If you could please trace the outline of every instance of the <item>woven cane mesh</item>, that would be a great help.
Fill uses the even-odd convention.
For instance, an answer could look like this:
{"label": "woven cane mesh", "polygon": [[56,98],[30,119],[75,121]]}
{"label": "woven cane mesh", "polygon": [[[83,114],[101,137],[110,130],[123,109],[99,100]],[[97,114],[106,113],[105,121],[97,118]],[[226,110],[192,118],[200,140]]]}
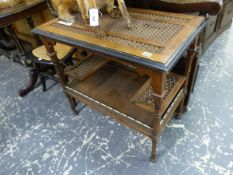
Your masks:
{"label": "woven cane mesh", "polygon": [[109,18],[105,18],[101,21],[103,25],[108,25],[108,28],[107,33],[113,34],[116,36],[120,36],[131,37],[135,39],[136,40],[143,40],[146,42],[150,41],[154,41],[155,43],[159,43],[163,45],[168,41],[172,39],[183,27],[182,25],[175,24],[171,23],[167,23],[163,22],[150,20],[141,18],[143,19],[134,18],[132,17],[131,19],[133,24],[133,28],[132,29],[128,29],[125,21],[120,18],[114,19]]}
{"label": "woven cane mesh", "polygon": [[51,24],[53,27],[62,29],[70,31],[76,33],[85,35],[89,36],[94,37],[96,36],[95,32],[91,31],[76,27],[71,26],[69,27],[58,23],[55,23]]}
{"label": "woven cane mesh", "polygon": [[[136,104],[140,104],[146,106],[147,106],[152,109],[155,109],[154,98],[156,98],[153,94],[153,90],[151,86],[150,84],[143,94],[142,93],[140,97],[139,95],[139,98],[135,101],[133,102]],[[174,86],[177,81],[177,77],[173,75],[169,74],[167,77],[165,87],[165,96],[162,98],[164,99],[166,98],[170,91]]]}
{"label": "woven cane mesh", "polygon": [[131,12],[130,15],[133,18],[141,18],[153,20],[159,21],[172,22],[176,23],[185,24],[190,21],[190,19],[184,18],[180,18],[172,16],[155,15],[154,15],[146,13],[139,12],[141,13],[135,12]]}
{"label": "woven cane mesh", "polygon": [[105,59],[98,57],[93,57],[91,58],[86,60],[80,64],[76,66],[71,70],[69,71],[69,75],[70,75],[77,80],[83,80],[88,74],[89,76],[89,73],[93,71],[93,67],[94,69],[97,65],[98,66],[102,65],[106,63],[106,59]]}
{"label": "woven cane mesh", "polygon": [[159,53],[164,49],[161,47],[155,46],[140,42],[132,41],[134,40],[129,40],[122,38],[111,36],[104,36],[103,39],[109,41],[111,41],[120,45],[125,45],[132,48],[136,48],[141,50],[153,53]]}
{"label": "woven cane mesh", "polygon": [[189,22],[189,19],[179,17],[165,16],[157,14],[152,14],[137,12],[131,11],[133,12],[129,12],[133,26],[133,29],[128,29],[127,25],[126,20],[122,19],[121,15],[119,14],[115,17],[111,17],[111,15],[103,15],[100,19],[100,27],[90,27],[84,24],[81,15],[77,13],[76,18],[77,22],[71,26],[66,26],[62,24],[56,23],[52,23],[51,26],[64,29],[72,32],[82,34],[86,36],[93,37],[106,41],[119,44],[120,45],[125,46],[145,52],[157,53],[158,54],[164,50],[166,43],[173,39],[182,29],[185,23]]}

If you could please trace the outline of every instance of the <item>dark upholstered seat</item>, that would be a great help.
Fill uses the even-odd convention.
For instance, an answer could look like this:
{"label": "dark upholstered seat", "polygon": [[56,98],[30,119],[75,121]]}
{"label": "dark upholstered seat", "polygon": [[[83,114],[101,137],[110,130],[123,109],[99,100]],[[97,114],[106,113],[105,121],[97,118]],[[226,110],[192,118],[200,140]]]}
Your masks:
{"label": "dark upholstered seat", "polygon": [[222,0],[143,0],[139,1],[131,0],[125,0],[126,4],[128,7],[143,8],[158,10],[160,10],[174,12],[191,13],[196,12],[207,13],[211,15],[215,15],[218,14],[222,7]]}

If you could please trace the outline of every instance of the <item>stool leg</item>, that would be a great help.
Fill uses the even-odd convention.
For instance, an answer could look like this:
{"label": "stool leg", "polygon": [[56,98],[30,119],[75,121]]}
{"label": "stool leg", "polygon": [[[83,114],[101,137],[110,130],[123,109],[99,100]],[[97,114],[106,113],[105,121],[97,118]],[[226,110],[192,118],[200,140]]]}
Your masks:
{"label": "stool leg", "polygon": [[40,77],[41,85],[42,83],[43,92],[47,91],[46,90],[46,81],[44,76],[42,75],[38,76]]}
{"label": "stool leg", "polygon": [[46,82],[45,77],[41,74],[42,70],[42,68],[40,64],[38,63],[34,63],[36,69],[39,75],[39,77],[42,87],[44,93],[46,90]]}

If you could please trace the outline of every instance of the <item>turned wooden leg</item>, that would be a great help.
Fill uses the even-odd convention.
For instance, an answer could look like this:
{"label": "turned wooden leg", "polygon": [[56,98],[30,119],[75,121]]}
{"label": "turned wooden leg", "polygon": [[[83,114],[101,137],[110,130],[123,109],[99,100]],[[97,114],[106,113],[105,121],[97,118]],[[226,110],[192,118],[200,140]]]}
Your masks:
{"label": "turned wooden leg", "polygon": [[151,70],[147,70],[140,68],[142,67],[137,67],[137,72],[148,75],[150,77],[151,81],[151,86],[153,90],[153,94],[152,95],[154,99],[154,120],[152,126],[151,141],[152,139],[152,147],[150,160],[153,162],[155,162],[156,158],[156,149],[158,141],[158,137],[160,133],[160,129],[161,113],[161,108],[162,100],[164,99],[165,91],[165,87],[167,75],[166,72]]}
{"label": "turned wooden leg", "polygon": [[[198,38],[197,45],[196,55],[194,61],[193,71],[191,75],[191,84],[190,82],[191,86],[190,84],[191,87],[190,88],[192,93],[194,90],[194,89],[196,82],[197,77],[199,69],[199,64],[201,51],[203,40],[204,42],[204,32],[203,32],[201,33],[200,34]],[[186,100],[185,103],[186,107],[188,103],[188,100]]]}
{"label": "turned wooden leg", "polygon": [[185,112],[187,111],[187,103],[190,97],[191,93],[191,84],[192,80],[191,73],[192,69],[194,69],[195,63],[194,59],[196,58],[197,51],[197,47],[198,37],[197,37],[192,44],[188,50],[188,53],[186,58],[185,59],[185,75],[184,75],[186,78],[185,83],[183,87],[183,88],[185,91],[185,96],[183,100],[181,102],[176,112],[177,114],[176,118],[181,118],[181,115]]}
{"label": "turned wooden leg", "polygon": [[73,103],[76,107],[78,104],[75,98],[72,98]]}
{"label": "turned wooden leg", "polygon": [[76,104],[77,104],[75,99],[66,94],[68,101],[70,104],[71,110],[76,114],[78,114],[79,111],[76,110]]}
{"label": "turned wooden leg", "polygon": [[[48,56],[50,57],[54,64],[56,71],[57,75],[58,74],[60,82],[64,90],[65,90],[66,82],[67,84],[68,80],[66,76],[64,74],[64,70],[61,65],[57,57],[57,54],[55,50],[54,49],[54,43],[45,39],[42,40],[47,51]],[[65,93],[65,94],[67,98],[71,108],[74,113],[77,113],[77,111],[75,107],[76,107],[76,103],[74,98],[70,97],[69,95]]]}
{"label": "turned wooden leg", "polygon": [[184,113],[187,112],[187,106],[184,106],[184,100],[186,99],[183,99],[179,105],[176,111],[176,115],[175,118],[178,119],[182,119]]}
{"label": "turned wooden leg", "polygon": [[150,160],[153,162],[157,161],[156,160],[156,152],[158,140],[158,138],[160,131],[161,111],[160,113],[162,101],[164,94],[165,90],[166,74],[166,73],[158,71],[159,72],[153,72],[152,76],[151,77],[152,82],[151,83],[153,89],[154,95],[155,116],[153,125],[152,136],[152,148]]}
{"label": "turned wooden leg", "polygon": [[[35,28],[34,22],[31,16],[27,18],[27,22],[29,26],[29,27],[31,30]],[[32,34],[37,46],[40,46],[42,44],[38,36],[39,35],[35,35],[34,33]]]}
{"label": "turned wooden leg", "polygon": [[31,75],[30,73],[30,79],[26,87],[22,89],[21,89],[18,91],[18,95],[22,97],[26,95],[33,90],[35,86],[38,79],[39,73],[37,68],[35,64],[34,66],[34,70],[33,68]]}
{"label": "turned wooden leg", "polygon": [[[75,99],[75,98],[72,97],[67,94],[66,95],[67,97],[71,107],[71,109],[74,113],[78,113],[79,111],[76,110],[77,103]],[[68,80],[69,82],[68,76],[64,75],[64,83],[68,83]]]}
{"label": "turned wooden leg", "polygon": [[12,24],[8,26],[7,27],[8,31],[12,34],[10,35],[12,36],[14,41],[17,48],[21,54],[25,54],[26,52],[23,46],[20,42],[13,28]]}
{"label": "turned wooden leg", "polygon": [[[33,65],[34,69],[33,69],[31,74],[30,75],[30,79],[26,87],[18,91],[19,96],[23,97],[33,90],[35,86],[39,76],[39,65],[38,65],[35,63],[33,63]],[[23,46],[18,39],[16,34],[12,26],[13,25],[10,25],[7,27],[9,31],[12,35],[15,42],[16,46],[19,50],[21,54],[25,54],[26,52]],[[27,18],[27,19],[30,29],[32,29],[34,28],[34,24],[31,17]],[[33,34],[35,40],[38,46],[39,44],[40,46],[40,42],[38,36],[36,36]]]}
{"label": "turned wooden leg", "polygon": [[151,139],[152,141],[152,147],[150,160],[153,162],[157,161],[156,160],[156,154],[157,144],[158,140],[157,142],[157,137],[156,136]]}

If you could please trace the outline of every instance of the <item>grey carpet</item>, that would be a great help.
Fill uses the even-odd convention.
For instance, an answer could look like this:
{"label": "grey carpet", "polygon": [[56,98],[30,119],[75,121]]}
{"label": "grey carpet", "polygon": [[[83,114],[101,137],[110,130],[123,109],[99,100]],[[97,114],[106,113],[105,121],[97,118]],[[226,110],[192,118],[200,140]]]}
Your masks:
{"label": "grey carpet", "polygon": [[[194,93],[192,95],[188,111],[181,120],[173,119],[161,135],[159,139],[158,151],[158,158],[156,163],[149,162],[151,143],[149,139],[121,125],[109,118],[86,107],[78,116],[72,113],[60,86],[56,85],[43,94],[40,86],[24,98],[17,97],[17,92],[28,80],[28,71],[25,67],[11,61],[2,56],[0,58],[0,175],[61,175],[119,175],[187,175],[233,175],[233,170],[233,26],[218,38],[201,58],[200,69]],[[176,123],[184,124],[184,128],[175,128]],[[51,80],[50,85],[54,85]]]}

